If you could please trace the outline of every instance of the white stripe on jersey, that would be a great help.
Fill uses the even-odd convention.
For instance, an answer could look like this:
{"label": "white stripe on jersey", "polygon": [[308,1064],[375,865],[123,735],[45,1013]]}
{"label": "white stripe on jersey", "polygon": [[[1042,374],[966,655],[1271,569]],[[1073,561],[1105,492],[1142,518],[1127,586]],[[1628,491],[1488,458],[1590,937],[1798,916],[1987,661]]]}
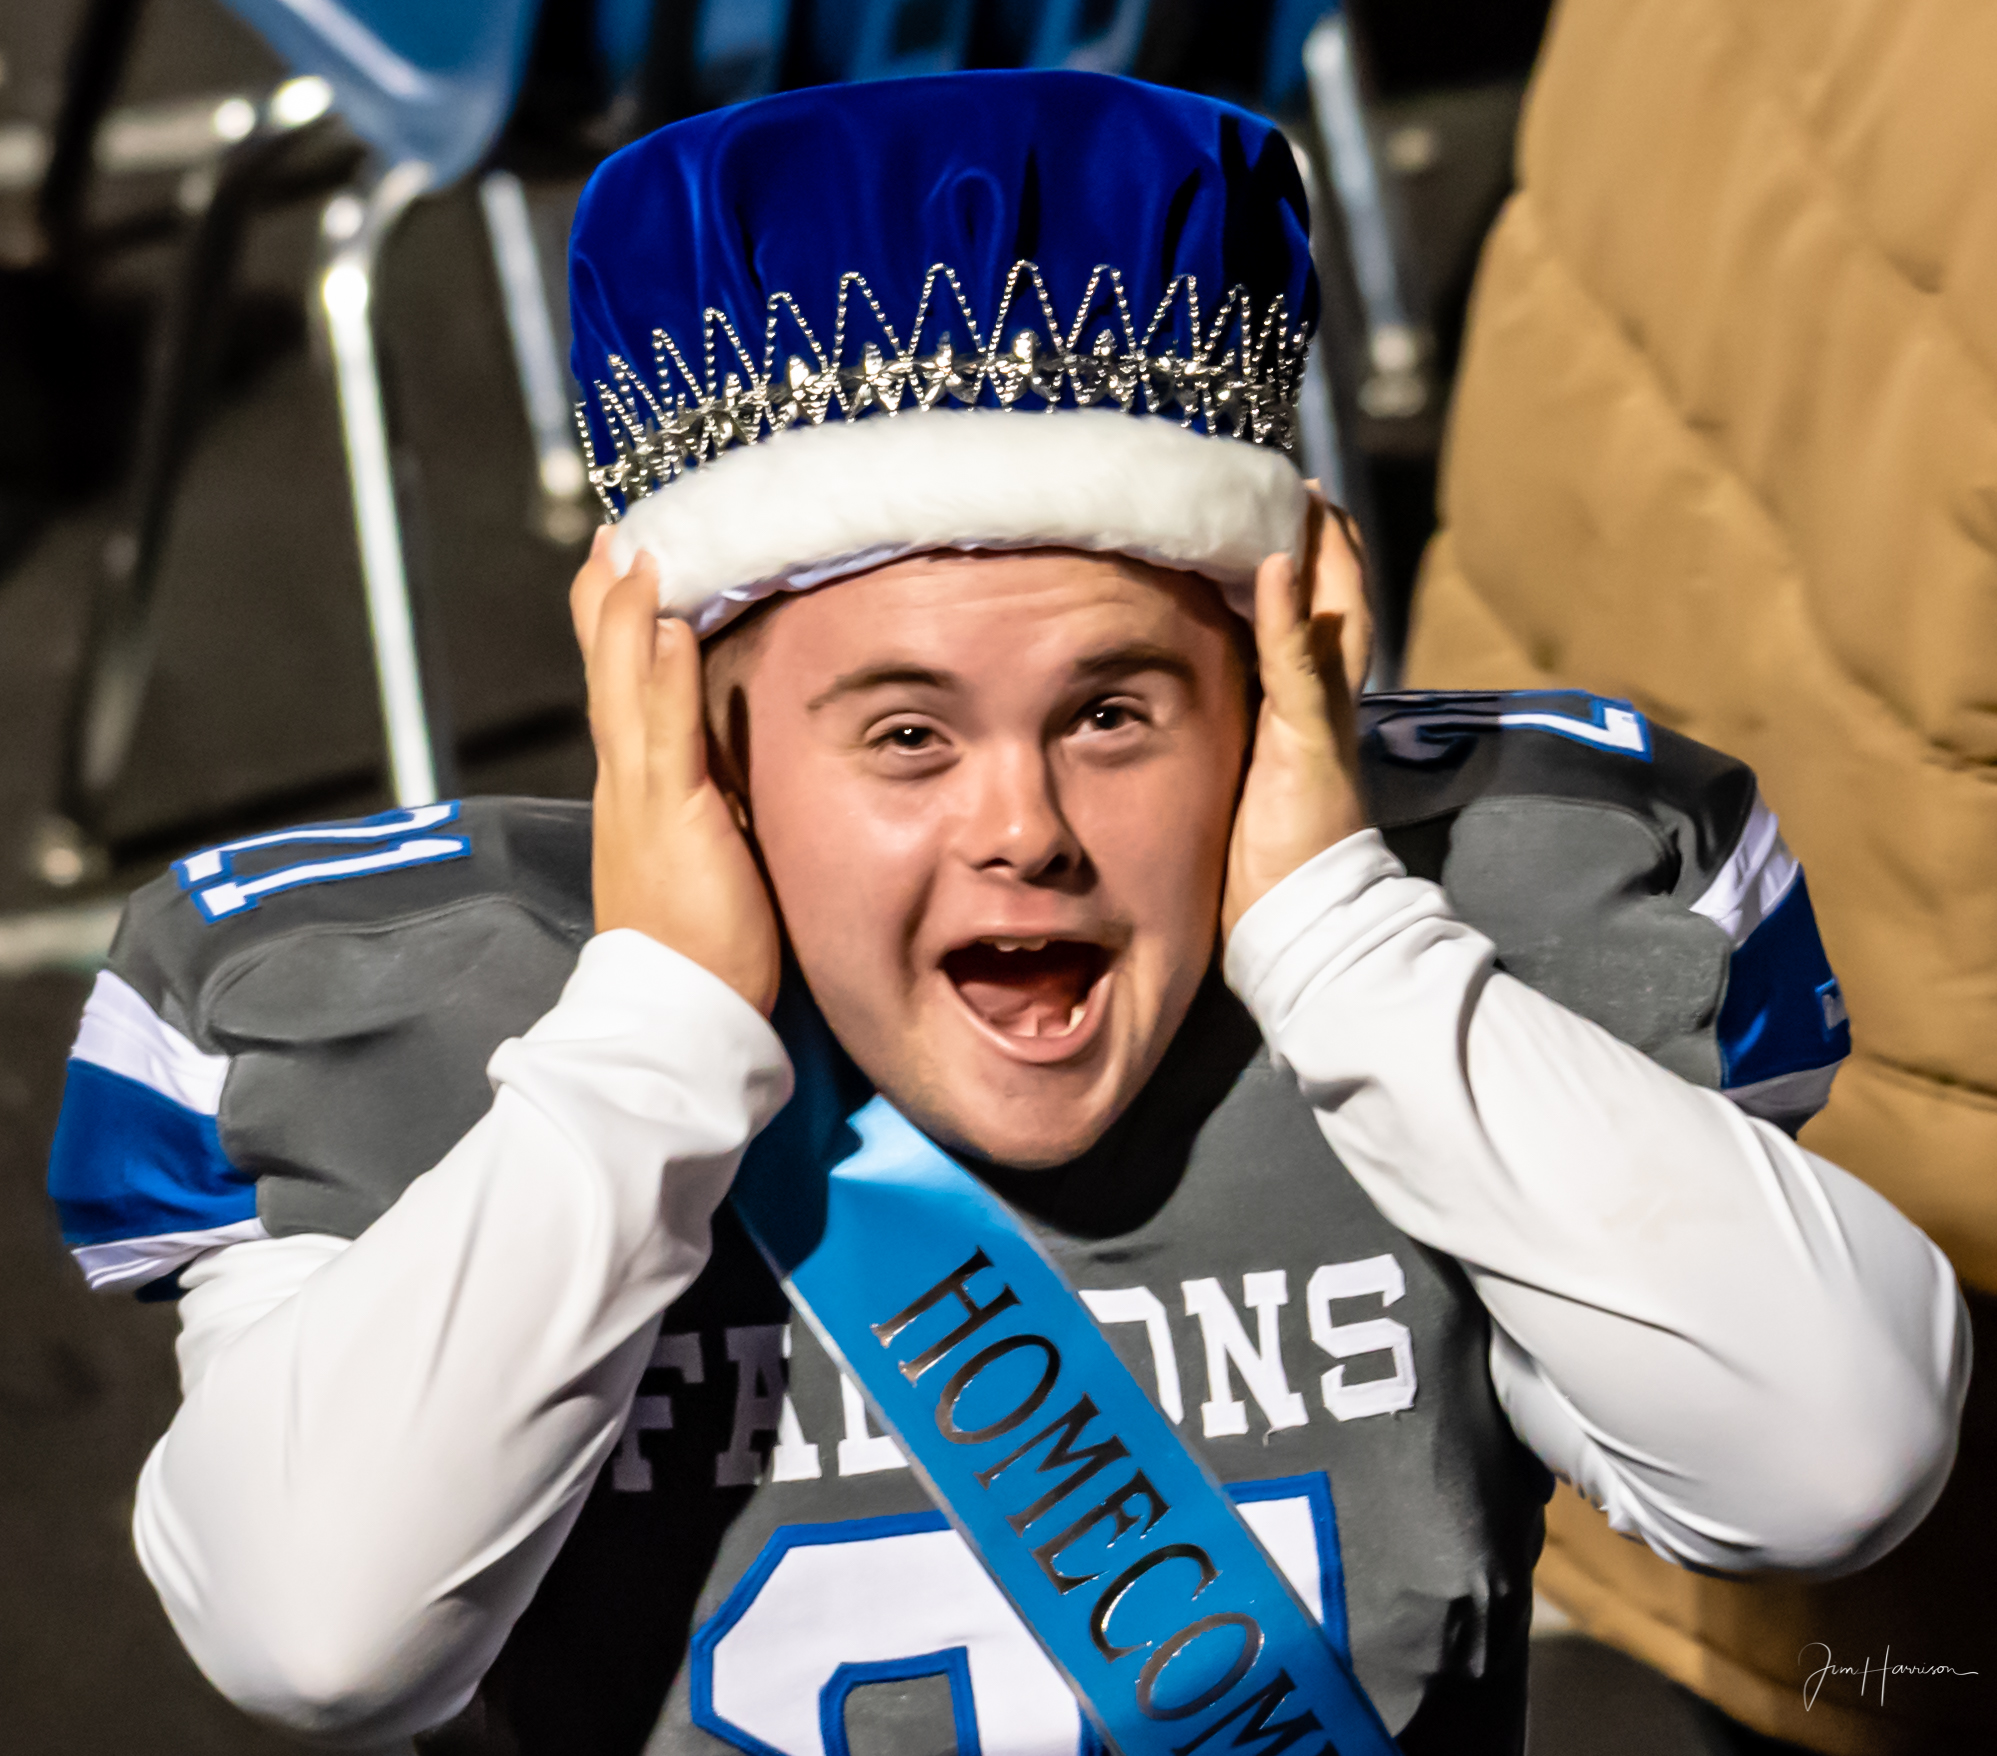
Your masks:
{"label": "white stripe on jersey", "polygon": [[92,1291],[109,1291],[124,1286],[152,1281],[208,1252],[236,1243],[266,1241],[269,1236],[259,1219],[252,1218],[209,1230],[175,1233],[70,1247]]}
{"label": "white stripe on jersey", "polygon": [[136,990],[112,972],[99,973],[83,1015],[71,1057],[94,1064],[146,1086],[187,1109],[206,1116],[216,1115],[230,1062],[227,1056],[203,1053],[184,1035],[159,1017]]}
{"label": "white stripe on jersey", "polygon": [[1731,854],[1699,899],[1691,904],[1692,911],[1712,919],[1738,947],[1774,911],[1800,874],[1800,866],[1782,839],[1776,817],[1757,793],[1751,813]]}

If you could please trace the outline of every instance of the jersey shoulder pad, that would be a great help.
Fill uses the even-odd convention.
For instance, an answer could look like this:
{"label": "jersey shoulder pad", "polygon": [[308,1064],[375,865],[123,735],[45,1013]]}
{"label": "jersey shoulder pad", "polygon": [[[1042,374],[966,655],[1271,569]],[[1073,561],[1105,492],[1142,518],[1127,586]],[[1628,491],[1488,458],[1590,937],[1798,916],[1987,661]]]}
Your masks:
{"label": "jersey shoulder pad", "polygon": [[308,1230],[355,1236],[472,1124],[491,1101],[482,1068],[495,1047],[550,1007],[591,929],[588,807],[544,800],[462,800],[252,836],[191,855],[132,897],[79,1029],[51,1158],[50,1183],[68,1241],[94,1286],[157,1284],[205,1250],[243,1239]]}
{"label": "jersey shoulder pad", "polygon": [[1499,799],[1565,801],[1618,810],[1649,821],[1671,840],[1685,884],[1702,885],[1723,863],[1747,821],[1756,785],[1746,764],[1650,722],[1632,703],[1576,691],[1413,692],[1367,696],[1360,704],[1362,768],[1375,821],[1388,831],[1447,820],[1473,804]]}
{"label": "jersey shoulder pad", "polygon": [[1503,967],[1693,1080],[1725,1090],[1744,1107],[1793,1127],[1822,1104],[1850,1041],[1841,997],[1816,931],[1805,881],[1745,763],[1652,723],[1630,703],[1575,691],[1398,693],[1361,702],[1362,773],[1375,821],[1411,870],[1443,883],[1458,913],[1493,939]]}

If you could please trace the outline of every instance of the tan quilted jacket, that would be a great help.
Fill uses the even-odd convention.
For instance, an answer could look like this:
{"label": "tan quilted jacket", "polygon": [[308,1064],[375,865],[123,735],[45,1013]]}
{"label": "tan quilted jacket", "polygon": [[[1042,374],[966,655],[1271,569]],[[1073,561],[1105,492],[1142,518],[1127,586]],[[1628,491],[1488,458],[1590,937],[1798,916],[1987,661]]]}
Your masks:
{"label": "tan quilted jacket", "polygon": [[[1576,685],[1633,699],[1657,719],[1749,760],[1806,868],[1824,936],[1850,1005],[1855,1053],[1805,1142],[1874,1183],[1944,1246],[1968,1284],[1997,1293],[1997,3],[1992,0],[1562,0],[1526,110],[1517,193],[1486,246],[1448,441],[1440,532],[1425,559],[1409,673],[1415,686]],[[1997,1749],[1997,1396],[1977,1396],[1956,1478],[1935,1519],[1881,1569],[1833,1586],[1724,1584],[1677,1573],[1617,1539],[1570,1493],[1557,1497],[1541,1586],[1595,1631],[1651,1660],[1765,1731],[1832,1752]],[[1981,1679],[1894,1676],[1886,1694],[1831,1675],[1806,1712],[1801,1689],[1821,1641],[1845,1661],[1980,1665]]]}

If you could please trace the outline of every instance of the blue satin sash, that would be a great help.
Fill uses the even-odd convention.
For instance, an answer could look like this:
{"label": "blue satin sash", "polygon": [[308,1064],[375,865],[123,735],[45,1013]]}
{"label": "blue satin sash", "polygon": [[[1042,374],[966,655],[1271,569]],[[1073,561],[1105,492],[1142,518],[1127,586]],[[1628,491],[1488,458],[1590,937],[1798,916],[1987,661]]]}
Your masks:
{"label": "blue satin sash", "polygon": [[739,1215],[807,1320],[901,1444],[932,1494],[1074,1689],[1095,1729],[1123,1756],[1183,1756],[1241,1748],[1313,1756],[1383,1756],[1396,1748],[1351,1672],[1209,1475],[1119,1360],[1052,1261],[1000,1200],[879,1097],[843,1089],[824,1024],[787,1006],[779,1020],[798,1075],[797,1095],[749,1152],[731,1195]]}

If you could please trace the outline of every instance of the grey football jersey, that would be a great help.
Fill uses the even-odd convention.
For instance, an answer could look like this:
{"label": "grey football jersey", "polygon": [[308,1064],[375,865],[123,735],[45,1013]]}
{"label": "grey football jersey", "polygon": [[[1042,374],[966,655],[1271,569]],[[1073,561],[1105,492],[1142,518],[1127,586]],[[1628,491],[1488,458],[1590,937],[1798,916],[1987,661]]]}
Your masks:
{"label": "grey football jersey", "polygon": [[[1504,1422],[1487,1375],[1488,1321],[1459,1267],[1388,1225],[1340,1163],[1243,1011],[1212,975],[1158,1075],[1108,1138],[1073,1166],[1032,1176],[975,1166],[1036,1229],[1131,1370],[1241,1505],[1243,1517],[1342,1645],[1389,1727],[1408,1751],[1514,1751],[1522,1746],[1529,1587],[1548,1479]],[[627,1429],[554,1566],[468,1710],[424,1741],[435,1752],[648,1752],[658,1756],[931,1756],[948,1748],[1087,1749],[1090,1736],[1038,1652],[803,1324],[724,1206],[709,1268],[665,1317]],[[462,852],[344,882],[272,883],[257,907],[211,920],[169,879],[133,898],[111,964],[172,1026],[230,1063],[215,1127],[269,1232],[357,1235],[486,1111],[485,1060],[552,1005],[591,927],[587,809],[523,800],[467,800],[451,825]],[[1438,879],[1513,972],[1699,1083],[1722,1083],[1720,1016],[1734,946],[1692,908],[1731,854],[1754,805],[1753,779],[1740,765],[1584,695],[1375,697],[1364,707],[1364,766],[1374,816],[1412,871]],[[297,849],[240,847],[236,873],[280,872]]]}

